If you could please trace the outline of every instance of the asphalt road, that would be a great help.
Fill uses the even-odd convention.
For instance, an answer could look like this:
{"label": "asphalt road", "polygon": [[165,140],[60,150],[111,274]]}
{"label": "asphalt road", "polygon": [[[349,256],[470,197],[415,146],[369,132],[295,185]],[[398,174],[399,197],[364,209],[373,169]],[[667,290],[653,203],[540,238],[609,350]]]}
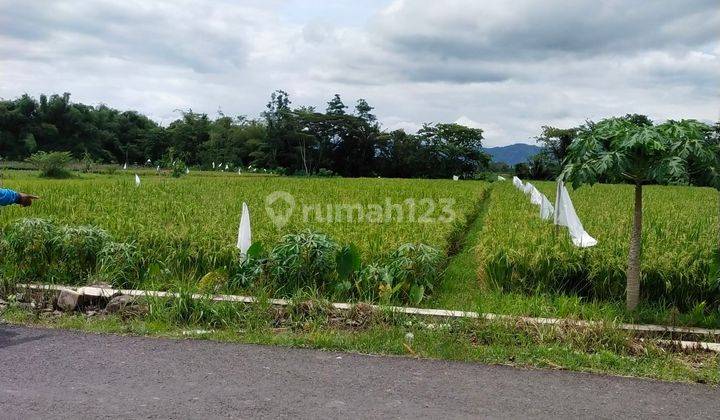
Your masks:
{"label": "asphalt road", "polygon": [[499,366],[393,357],[382,357],[313,350],[221,343],[196,340],[173,340],[88,334],[65,331],[24,328],[0,325],[0,418],[203,418],[340,418],[528,418],[720,418],[720,389],[702,385],[673,383],[556,371],[528,370]]}

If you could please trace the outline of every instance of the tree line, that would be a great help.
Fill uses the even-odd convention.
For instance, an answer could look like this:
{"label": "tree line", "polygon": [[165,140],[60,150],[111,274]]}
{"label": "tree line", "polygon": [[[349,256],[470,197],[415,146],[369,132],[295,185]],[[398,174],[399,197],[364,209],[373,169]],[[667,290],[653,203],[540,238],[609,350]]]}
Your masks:
{"label": "tree line", "polygon": [[137,111],[122,111],[103,105],[93,106],[72,102],[69,94],[34,97],[25,94],[17,99],[0,101],[0,157],[7,160],[24,160],[38,151],[67,151],[76,159],[89,158],[101,163],[136,164],[167,161],[169,156],[194,166],[209,168],[215,163],[224,163],[234,167],[266,168],[289,174],[307,174],[330,173],[352,177],[364,176],[446,178],[454,175],[469,177],[487,168],[490,158],[482,149],[483,130],[454,124],[426,124],[414,135],[401,130],[385,131],[372,113],[373,109],[364,99],[359,99],[351,111],[336,93],[323,112],[307,106],[293,107],[286,91],[274,91],[265,109],[257,119],[219,114],[214,119],[203,113],[183,111],[178,119],[164,127]]}

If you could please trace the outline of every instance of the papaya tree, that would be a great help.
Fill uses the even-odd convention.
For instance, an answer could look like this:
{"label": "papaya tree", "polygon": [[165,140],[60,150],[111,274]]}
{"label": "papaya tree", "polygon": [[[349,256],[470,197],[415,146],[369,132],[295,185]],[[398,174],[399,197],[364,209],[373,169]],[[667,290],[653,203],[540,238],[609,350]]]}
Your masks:
{"label": "papaya tree", "polygon": [[638,306],[640,292],[643,206],[643,185],[653,183],[688,182],[688,159],[694,156],[707,156],[706,125],[694,120],[670,121],[656,125],[646,119],[626,117],[604,119],[597,123],[589,123],[580,128],[577,137],[569,147],[561,177],[576,188],[586,184],[592,185],[597,182],[627,182],[634,185],[634,207],[626,276],[626,307],[632,311]]}

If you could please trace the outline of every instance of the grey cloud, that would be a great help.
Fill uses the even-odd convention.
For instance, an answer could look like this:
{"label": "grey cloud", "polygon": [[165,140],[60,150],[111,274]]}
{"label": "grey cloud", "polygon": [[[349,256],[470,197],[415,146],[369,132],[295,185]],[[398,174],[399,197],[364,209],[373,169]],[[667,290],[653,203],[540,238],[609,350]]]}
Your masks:
{"label": "grey cloud", "polygon": [[[242,29],[248,22],[233,15],[233,22],[223,22],[225,15],[209,9],[202,13],[197,13],[191,8],[175,8],[172,2],[139,3],[115,2],[54,2],[38,1],[11,5],[6,1],[1,5],[0,34],[3,38],[28,41],[27,50],[16,51],[16,57],[26,57],[36,60],[51,60],[65,57],[72,59],[84,56],[109,57],[141,63],[155,63],[182,66],[198,72],[211,72],[230,67],[240,67],[244,65],[248,50]],[[241,28],[234,31],[226,30],[234,27]],[[32,46],[40,46],[39,51]],[[218,6],[218,12],[224,10]]]}
{"label": "grey cloud", "polygon": [[456,57],[466,59],[487,59],[491,57],[509,59],[536,58],[555,53],[571,53],[581,55],[604,53],[620,54],[655,48],[694,46],[716,41],[720,12],[717,1],[703,0],[677,1],[671,0],[643,2],[582,0],[570,1],[556,1],[479,2],[470,0],[442,2],[431,0],[402,1],[403,6],[393,12],[380,15],[377,25],[378,42],[394,50],[411,55],[430,54],[440,57]]}

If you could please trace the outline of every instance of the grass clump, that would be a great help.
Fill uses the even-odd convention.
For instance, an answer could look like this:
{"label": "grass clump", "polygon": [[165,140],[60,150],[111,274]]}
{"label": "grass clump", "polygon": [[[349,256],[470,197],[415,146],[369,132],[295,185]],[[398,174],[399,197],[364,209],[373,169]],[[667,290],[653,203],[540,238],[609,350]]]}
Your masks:
{"label": "grass clump", "polygon": [[5,227],[2,232],[3,240],[0,249],[2,253],[0,262],[6,277],[31,279],[42,278],[46,276],[52,257],[52,240],[56,236],[57,226],[50,220],[35,218],[17,220]]}

